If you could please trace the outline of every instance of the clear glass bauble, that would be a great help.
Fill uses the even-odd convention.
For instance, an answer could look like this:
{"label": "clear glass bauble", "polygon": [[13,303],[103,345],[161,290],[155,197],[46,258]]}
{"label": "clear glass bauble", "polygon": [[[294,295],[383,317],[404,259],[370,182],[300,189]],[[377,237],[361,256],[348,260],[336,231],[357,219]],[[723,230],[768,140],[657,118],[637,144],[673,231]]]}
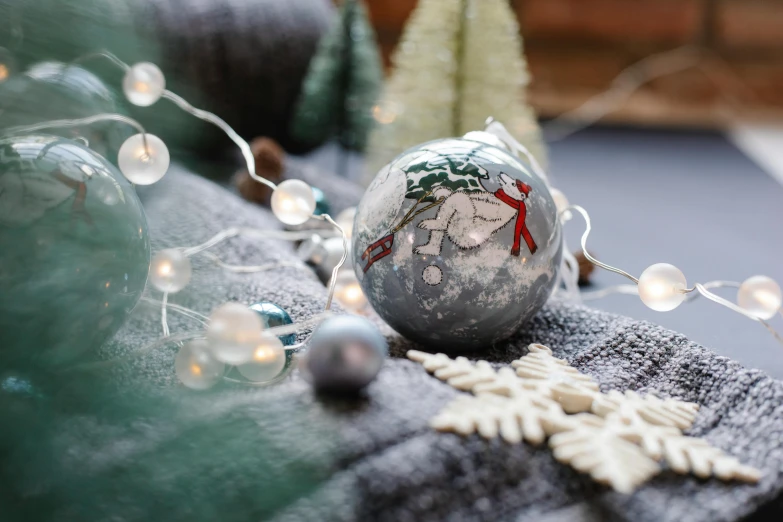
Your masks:
{"label": "clear glass bauble", "polygon": [[[125,113],[120,97],[97,76],[81,66],[52,61],[35,63],[25,71],[12,76],[0,84],[0,129],[62,119],[77,119],[104,113]],[[88,125],[47,129],[45,133],[80,140],[91,149],[115,165],[119,149],[127,137],[135,132],[126,124],[115,121],[104,121]]]}
{"label": "clear glass bauble", "polygon": [[554,201],[544,181],[534,174],[527,164],[507,151],[483,141],[463,138],[449,138],[429,142],[406,151],[380,170],[366,192],[357,210],[352,241],[352,253],[355,272],[371,305],[395,330],[416,341],[436,346],[441,350],[482,348],[513,334],[546,303],[555,283],[562,252],[561,230]]}

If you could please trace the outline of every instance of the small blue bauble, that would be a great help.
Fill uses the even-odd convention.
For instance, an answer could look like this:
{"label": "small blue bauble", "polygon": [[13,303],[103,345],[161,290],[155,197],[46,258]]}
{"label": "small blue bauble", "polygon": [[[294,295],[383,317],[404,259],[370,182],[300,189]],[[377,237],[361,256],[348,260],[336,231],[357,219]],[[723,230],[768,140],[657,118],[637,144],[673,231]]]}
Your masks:
{"label": "small blue bauble", "polygon": [[122,326],[139,299],[146,283],[150,256],[150,247],[145,215],[134,189],[113,165],[79,142],[54,136],[31,135],[0,138],[0,369],[35,370],[73,363],[98,348]]}
{"label": "small blue bauble", "polygon": [[314,213],[312,214],[316,215],[330,214],[330,206],[326,197],[322,190],[312,186],[312,190],[315,198],[316,203],[316,207]]}
{"label": "small blue bauble", "polygon": [[[292,324],[293,322],[290,316],[282,307],[270,302],[259,302],[249,307],[258,313],[265,328],[270,328]],[[296,341],[296,334],[291,334],[279,336],[280,341],[286,346],[293,345]]]}
{"label": "small blue bauble", "polygon": [[388,351],[388,346],[386,340],[372,323],[362,317],[350,315],[331,317],[325,321],[315,330],[309,343],[305,363],[305,368],[315,388],[322,391],[357,392],[366,386],[376,377],[382,366]]}

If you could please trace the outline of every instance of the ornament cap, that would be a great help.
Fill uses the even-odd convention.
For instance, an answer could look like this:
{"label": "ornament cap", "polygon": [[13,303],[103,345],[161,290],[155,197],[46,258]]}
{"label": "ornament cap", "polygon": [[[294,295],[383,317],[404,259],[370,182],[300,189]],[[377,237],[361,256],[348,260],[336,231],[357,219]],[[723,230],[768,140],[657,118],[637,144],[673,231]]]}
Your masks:
{"label": "ornament cap", "polygon": [[497,136],[487,131],[473,131],[466,133],[463,137],[463,139],[468,140],[475,141],[488,144],[509,152],[511,152],[511,150],[506,143]]}

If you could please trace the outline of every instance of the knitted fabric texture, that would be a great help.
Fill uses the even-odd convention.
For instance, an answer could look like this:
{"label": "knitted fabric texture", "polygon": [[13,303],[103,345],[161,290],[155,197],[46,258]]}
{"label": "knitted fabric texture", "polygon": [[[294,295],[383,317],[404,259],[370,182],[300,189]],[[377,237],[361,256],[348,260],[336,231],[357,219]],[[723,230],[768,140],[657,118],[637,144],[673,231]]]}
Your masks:
{"label": "knitted fabric texture", "polygon": [[[392,352],[377,380],[358,398],[318,396],[298,374],[270,390],[226,385],[203,393],[183,389],[173,376],[175,346],[145,353],[104,370],[123,399],[149,386],[178,407],[162,412],[160,407],[137,408],[132,415],[112,410],[58,411],[49,420],[48,434],[33,452],[19,442],[15,456],[46,455],[46,466],[26,464],[0,496],[7,499],[14,515],[32,501],[45,506],[46,519],[77,520],[330,520],[361,521],[520,520],[730,521],[755,514],[781,516],[780,494],[783,487],[783,385],[758,371],[747,369],[658,326],[553,300],[512,339],[466,356],[505,364],[526,353],[529,342],[544,343],[582,372],[592,375],[603,389],[653,391],[702,405],[691,432],[765,472],[759,485],[703,481],[665,471],[631,495],[616,494],[555,461],[549,449],[435,432],[427,422],[459,393],[403,357],[406,350],[417,347],[384,327]],[[267,210],[250,204],[207,181],[176,168],[159,184],[142,192],[154,249],[198,244],[227,226],[280,227]],[[327,291],[305,265],[254,274],[230,274],[196,257],[191,285],[170,300],[206,314],[227,299],[249,304],[266,299],[282,306],[298,321],[321,311]],[[130,354],[160,336],[160,308],[141,303],[130,321],[100,356],[106,359]],[[296,260],[290,243],[237,238],[211,249],[229,263],[260,264],[275,260]],[[352,201],[340,199],[335,181],[325,176],[312,181],[326,191],[335,211]],[[170,313],[171,333],[198,329],[197,323]],[[74,495],[77,486],[90,495]],[[7,474],[12,462],[0,465]]]}

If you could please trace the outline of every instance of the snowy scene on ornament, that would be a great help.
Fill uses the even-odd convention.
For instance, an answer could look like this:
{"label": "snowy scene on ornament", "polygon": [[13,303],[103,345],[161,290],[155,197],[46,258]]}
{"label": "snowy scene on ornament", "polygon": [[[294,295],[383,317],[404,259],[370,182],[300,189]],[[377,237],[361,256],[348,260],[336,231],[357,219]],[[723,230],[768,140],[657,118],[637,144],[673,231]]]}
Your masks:
{"label": "snowy scene on ornament", "polygon": [[532,173],[530,166],[507,151],[476,139],[450,138],[430,142],[406,151],[379,172],[360,203],[355,220],[352,252],[355,270],[364,291],[375,310],[394,328],[407,337],[424,343],[447,342],[454,348],[477,348],[510,336],[545,303],[554,285],[561,255],[561,232],[556,216],[556,208],[545,182]]}

